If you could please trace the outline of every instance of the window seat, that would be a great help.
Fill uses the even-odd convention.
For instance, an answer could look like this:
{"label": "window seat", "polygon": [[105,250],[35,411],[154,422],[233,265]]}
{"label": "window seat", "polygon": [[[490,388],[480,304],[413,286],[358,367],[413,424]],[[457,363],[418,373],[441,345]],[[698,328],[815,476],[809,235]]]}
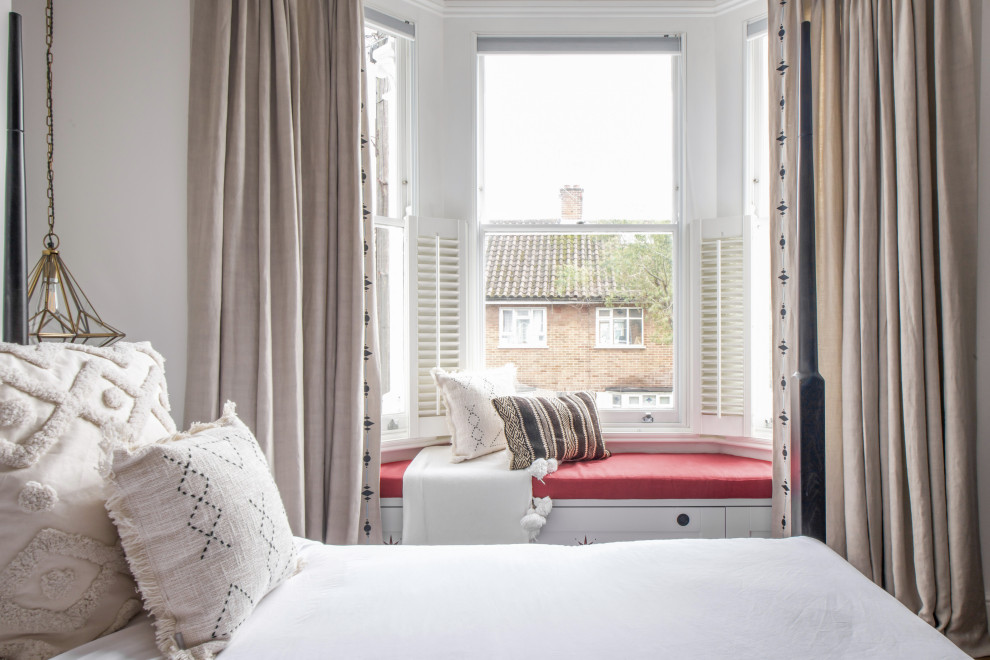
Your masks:
{"label": "window seat", "polygon": [[[771,536],[771,462],[723,454],[672,454],[616,453],[606,460],[564,463],[542,483],[533,479],[534,497],[552,497],[553,507],[536,543],[578,544],[645,539],[763,537]],[[382,464],[380,486],[384,540],[386,544],[402,543],[402,491],[404,474],[411,460]]]}
{"label": "window seat", "polygon": [[412,461],[410,460],[399,461],[382,464],[380,474],[380,498],[402,498],[403,477],[406,470]]}
{"label": "window seat", "polygon": [[[771,497],[771,462],[722,454],[654,454],[629,453],[615,454],[603,461],[563,462],[556,473],[546,476],[543,483],[533,479],[533,493],[535,497],[549,496],[554,500],[576,499],[627,500],[763,499]],[[380,497],[385,498],[402,498],[403,475],[411,460],[382,464],[381,468]]]}

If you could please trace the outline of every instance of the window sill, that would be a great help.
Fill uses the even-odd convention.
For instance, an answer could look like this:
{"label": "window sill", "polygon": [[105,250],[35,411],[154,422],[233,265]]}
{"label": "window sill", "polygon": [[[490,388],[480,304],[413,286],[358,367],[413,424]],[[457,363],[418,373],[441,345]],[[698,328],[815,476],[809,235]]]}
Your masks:
{"label": "window sill", "polygon": [[642,344],[638,345],[601,345],[597,344],[593,347],[596,349],[606,349],[629,350],[645,350],[646,346]]}
{"label": "window sill", "polygon": [[[660,429],[633,429],[611,428],[605,426],[602,432],[607,446],[612,452],[620,453],[721,453],[763,460],[772,460],[772,442],[767,439],[743,437],[704,436],[687,432],[682,429],[671,429],[667,431]],[[382,462],[390,462],[412,459],[423,447],[449,444],[449,436],[424,438],[400,438],[382,439]]]}

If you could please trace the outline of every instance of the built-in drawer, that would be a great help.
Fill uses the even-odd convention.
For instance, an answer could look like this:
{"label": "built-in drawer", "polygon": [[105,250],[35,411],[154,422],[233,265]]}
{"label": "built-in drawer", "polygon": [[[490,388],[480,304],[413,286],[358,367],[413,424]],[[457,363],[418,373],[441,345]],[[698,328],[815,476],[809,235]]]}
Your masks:
{"label": "built-in drawer", "polygon": [[758,537],[768,539],[771,535],[771,508],[767,506],[749,507],[741,506],[737,507],[726,507],[726,537],[733,538],[739,537],[744,538]]}
{"label": "built-in drawer", "polygon": [[692,506],[678,507],[578,507],[554,506],[537,540],[540,543],[573,545],[584,543],[677,538],[723,538],[725,534],[725,508]]}
{"label": "built-in drawer", "polygon": [[[705,500],[691,500],[682,505],[674,504],[675,500],[657,501],[636,501],[584,500],[575,505],[573,500],[562,500],[555,503],[547,522],[537,539],[538,543],[573,545],[577,544],[635,540],[679,538],[771,537],[771,512],[769,501],[749,500],[762,506],[733,506],[730,500],[715,501],[721,506],[707,506]],[[402,536],[402,498],[382,498],[381,505],[383,539],[386,544],[399,544]]]}

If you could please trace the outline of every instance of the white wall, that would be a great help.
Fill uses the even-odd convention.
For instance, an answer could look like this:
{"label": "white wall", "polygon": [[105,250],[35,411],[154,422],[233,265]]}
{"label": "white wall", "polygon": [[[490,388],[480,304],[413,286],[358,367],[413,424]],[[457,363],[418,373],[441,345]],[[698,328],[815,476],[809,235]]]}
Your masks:
{"label": "white wall", "polygon": [[[149,340],[165,356],[174,418],[181,424],[186,364],[186,174],[189,47],[189,3],[184,1],[126,0],[81,0],[55,3],[54,81],[56,230],[61,239],[62,256],[102,317],[126,333],[128,341]],[[41,240],[47,228],[45,108],[45,38],[44,1],[14,0],[13,9],[23,14],[24,34],[29,266],[40,256]]]}

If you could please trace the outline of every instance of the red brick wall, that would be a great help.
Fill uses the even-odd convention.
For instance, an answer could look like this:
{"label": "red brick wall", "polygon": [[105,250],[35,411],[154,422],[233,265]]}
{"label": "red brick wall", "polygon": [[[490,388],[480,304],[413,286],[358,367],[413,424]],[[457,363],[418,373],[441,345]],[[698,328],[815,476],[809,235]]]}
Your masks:
{"label": "red brick wall", "polygon": [[595,313],[596,307],[592,305],[547,305],[547,348],[499,348],[499,304],[486,304],[485,343],[486,366],[495,367],[511,362],[517,365],[519,383],[555,390],[586,390],[602,391],[610,387],[625,387],[655,390],[673,388],[673,344],[660,345],[651,340],[652,324],[649,318],[645,319],[644,348],[596,348]]}
{"label": "red brick wall", "polygon": [[580,186],[565,186],[560,189],[561,211],[561,219],[567,221],[574,221],[583,219],[583,195],[584,189]]}

